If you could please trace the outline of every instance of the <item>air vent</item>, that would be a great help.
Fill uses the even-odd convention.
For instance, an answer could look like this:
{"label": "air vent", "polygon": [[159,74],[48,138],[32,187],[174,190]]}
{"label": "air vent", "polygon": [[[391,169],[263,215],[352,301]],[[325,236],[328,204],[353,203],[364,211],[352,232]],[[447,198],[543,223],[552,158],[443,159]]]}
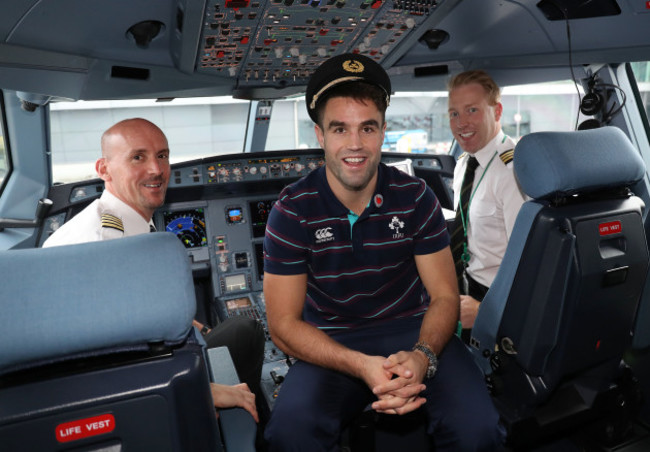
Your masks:
{"label": "air vent", "polygon": [[414,70],[414,77],[423,77],[441,75],[445,75],[449,73],[448,65],[436,65],[434,66],[416,67]]}
{"label": "air vent", "polygon": [[116,78],[136,80],[149,80],[150,70],[146,69],[132,67],[120,66],[113,66],[111,73],[111,78]]}
{"label": "air vent", "polygon": [[544,14],[547,19],[553,21],[557,20],[590,18],[617,15],[621,13],[620,8],[615,0],[592,0],[588,1],[580,0],[542,0],[536,5]]}

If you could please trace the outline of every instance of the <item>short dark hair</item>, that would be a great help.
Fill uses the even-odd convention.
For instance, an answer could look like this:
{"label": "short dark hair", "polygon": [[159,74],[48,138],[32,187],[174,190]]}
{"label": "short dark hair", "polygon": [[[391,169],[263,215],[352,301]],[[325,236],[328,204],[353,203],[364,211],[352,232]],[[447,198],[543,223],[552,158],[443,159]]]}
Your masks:
{"label": "short dark hair", "polygon": [[325,93],[321,99],[317,102],[315,110],[318,125],[322,128],[322,123],[325,105],[329,99],[339,97],[350,98],[360,102],[369,101],[373,102],[382,115],[382,123],[385,122],[385,113],[388,106],[385,91],[376,85],[359,81],[344,83],[333,87]]}

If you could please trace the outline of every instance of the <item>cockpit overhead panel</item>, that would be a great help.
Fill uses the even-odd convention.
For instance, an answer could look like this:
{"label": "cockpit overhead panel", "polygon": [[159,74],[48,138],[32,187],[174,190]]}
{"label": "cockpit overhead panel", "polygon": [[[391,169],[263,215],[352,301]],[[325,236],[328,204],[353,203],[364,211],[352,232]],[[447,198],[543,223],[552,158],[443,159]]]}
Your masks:
{"label": "cockpit overhead panel", "polygon": [[196,64],[197,72],[239,78],[239,89],[245,89],[258,87],[283,88],[289,85],[306,84],[309,76],[326,58],[347,52],[363,54],[381,63],[419,26],[430,19],[440,4],[448,0],[399,0],[395,1],[377,0],[235,0],[208,4]]}

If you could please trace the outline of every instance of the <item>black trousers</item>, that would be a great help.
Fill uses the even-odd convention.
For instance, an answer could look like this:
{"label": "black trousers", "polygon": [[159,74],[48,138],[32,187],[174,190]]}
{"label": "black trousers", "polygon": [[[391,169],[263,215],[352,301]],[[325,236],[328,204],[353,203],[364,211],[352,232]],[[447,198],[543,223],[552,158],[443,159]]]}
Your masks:
{"label": "black trousers", "polygon": [[[269,442],[271,452],[340,452],[339,441],[342,429],[364,410],[376,397],[364,381],[343,373],[298,360],[287,373],[273,410],[265,435]],[[433,379],[425,380],[426,388],[422,395],[426,398],[427,432],[434,443],[436,451],[498,451],[503,439],[503,433],[498,421],[499,416],[486,389],[483,375],[468,349],[454,335],[439,355],[438,370]],[[332,339],[349,348],[368,355],[387,356],[402,350],[409,350],[418,339],[422,318],[393,319],[379,327],[356,328],[331,334]],[[406,445],[396,450],[409,451]]]}
{"label": "black trousers", "polygon": [[[488,290],[490,288],[479,283],[472,278],[468,275],[466,275],[468,280],[468,293],[463,295],[467,295],[471,296],[480,302],[482,301]],[[463,328],[461,334],[461,338],[465,343],[469,345],[471,334],[471,328]],[[461,295],[462,293],[462,289],[461,287]]]}

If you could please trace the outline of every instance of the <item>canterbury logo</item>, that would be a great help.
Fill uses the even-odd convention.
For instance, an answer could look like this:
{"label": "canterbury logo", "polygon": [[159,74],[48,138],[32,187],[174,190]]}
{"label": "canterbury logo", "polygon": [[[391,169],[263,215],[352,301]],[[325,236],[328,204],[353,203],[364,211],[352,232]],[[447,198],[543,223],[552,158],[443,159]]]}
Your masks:
{"label": "canterbury logo", "polygon": [[353,73],[359,73],[363,72],[365,68],[361,62],[354,60],[346,60],[343,64],[342,66],[345,71]]}
{"label": "canterbury logo", "polygon": [[323,241],[329,239],[333,237],[333,235],[331,231],[332,227],[326,227],[328,228],[324,228],[316,230],[315,234],[315,238],[319,241]]}

